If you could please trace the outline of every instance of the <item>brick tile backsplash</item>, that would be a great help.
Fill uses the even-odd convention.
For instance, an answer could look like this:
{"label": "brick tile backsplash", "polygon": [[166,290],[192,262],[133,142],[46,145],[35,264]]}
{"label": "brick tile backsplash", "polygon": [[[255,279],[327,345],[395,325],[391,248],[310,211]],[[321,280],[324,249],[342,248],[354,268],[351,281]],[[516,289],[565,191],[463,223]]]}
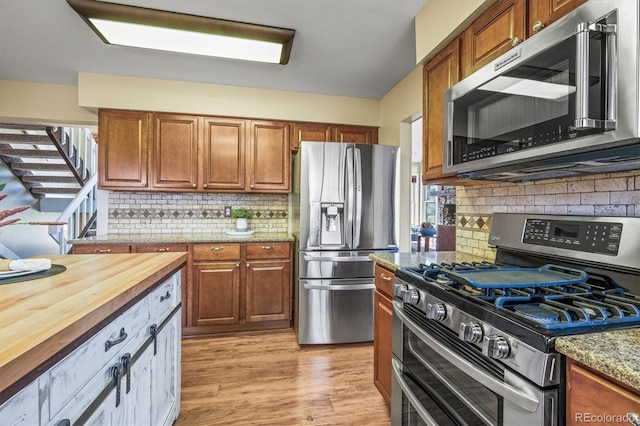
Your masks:
{"label": "brick tile backsplash", "polygon": [[457,187],[457,236],[456,243],[458,251],[493,260],[495,256],[495,249],[486,245],[493,213],[501,212],[550,214],[625,216],[640,216],[640,171],[625,172],[520,183],[503,183],[499,182],[467,187]]}
{"label": "brick tile backsplash", "polygon": [[110,191],[109,196],[108,219],[108,234],[121,234],[138,233],[161,234],[221,232],[229,231],[235,229],[235,219],[224,217],[224,206],[230,206],[234,208],[246,207],[253,212],[254,216],[249,222],[249,228],[263,232],[280,233],[288,231],[289,216],[287,195],[242,194],[150,193]]}

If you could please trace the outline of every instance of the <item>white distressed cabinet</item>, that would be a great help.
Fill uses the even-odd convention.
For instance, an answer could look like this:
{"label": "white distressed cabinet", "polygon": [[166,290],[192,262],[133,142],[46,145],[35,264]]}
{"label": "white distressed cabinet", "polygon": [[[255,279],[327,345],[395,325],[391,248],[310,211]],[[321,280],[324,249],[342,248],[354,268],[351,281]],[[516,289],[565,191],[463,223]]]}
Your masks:
{"label": "white distressed cabinet", "polygon": [[[179,413],[180,388],[181,293],[180,270],[158,285],[148,294],[90,337],[72,352],[42,374],[0,407],[0,424],[31,426],[58,426],[84,424],[105,426],[112,425],[172,425]],[[114,376],[114,368],[120,372],[119,391]]]}

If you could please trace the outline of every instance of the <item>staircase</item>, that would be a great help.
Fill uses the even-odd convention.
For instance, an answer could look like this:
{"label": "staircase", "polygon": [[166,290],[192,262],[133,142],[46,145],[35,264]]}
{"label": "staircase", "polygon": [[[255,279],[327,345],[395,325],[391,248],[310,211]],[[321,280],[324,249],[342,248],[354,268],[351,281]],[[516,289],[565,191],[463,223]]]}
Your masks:
{"label": "staircase", "polygon": [[63,210],[55,222],[29,222],[29,224],[49,226],[49,233],[60,246],[60,254],[68,253],[67,240],[87,236],[95,226],[97,177],[96,172],[97,144],[90,130],[81,128],[0,123],[0,159],[35,199],[40,199],[42,207],[44,200],[55,199],[62,202]]}

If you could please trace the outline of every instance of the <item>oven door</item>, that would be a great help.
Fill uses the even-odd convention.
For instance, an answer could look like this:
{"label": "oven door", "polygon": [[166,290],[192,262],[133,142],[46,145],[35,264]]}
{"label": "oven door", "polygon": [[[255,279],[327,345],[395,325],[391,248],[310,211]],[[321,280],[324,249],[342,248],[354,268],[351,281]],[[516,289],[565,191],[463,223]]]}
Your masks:
{"label": "oven door", "polygon": [[409,305],[404,311],[402,302],[394,301],[393,349],[394,355],[392,374],[392,425],[538,425],[543,426],[558,425],[558,388],[541,389],[490,359],[483,356],[476,348],[461,341],[452,332],[433,321],[425,319],[423,313]]}

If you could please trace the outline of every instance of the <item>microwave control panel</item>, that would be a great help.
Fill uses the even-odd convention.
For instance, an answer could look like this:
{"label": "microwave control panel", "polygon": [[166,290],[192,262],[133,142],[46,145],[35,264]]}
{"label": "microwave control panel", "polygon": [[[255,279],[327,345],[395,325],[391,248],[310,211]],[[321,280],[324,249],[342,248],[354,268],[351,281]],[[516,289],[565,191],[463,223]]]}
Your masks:
{"label": "microwave control panel", "polygon": [[623,225],[619,223],[607,222],[588,222],[535,219],[527,219],[523,237],[523,243],[552,247],[564,248],[578,251],[611,255],[618,255]]}

